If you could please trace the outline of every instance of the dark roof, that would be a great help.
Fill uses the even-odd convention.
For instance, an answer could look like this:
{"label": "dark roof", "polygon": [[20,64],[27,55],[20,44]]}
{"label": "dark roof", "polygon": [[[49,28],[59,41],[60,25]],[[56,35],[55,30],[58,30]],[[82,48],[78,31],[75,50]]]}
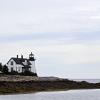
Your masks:
{"label": "dark roof", "polygon": [[27,65],[23,65],[25,66],[21,68],[31,68],[31,66]]}
{"label": "dark roof", "polygon": [[32,64],[30,63],[29,59],[23,58],[14,58],[14,57],[10,59],[7,64],[8,64],[11,59],[12,59],[17,63],[15,64],[20,64],[24,66],[26,66],[22,63],[25,62],[25,60],[27,60],[27,64],[30,65]]}

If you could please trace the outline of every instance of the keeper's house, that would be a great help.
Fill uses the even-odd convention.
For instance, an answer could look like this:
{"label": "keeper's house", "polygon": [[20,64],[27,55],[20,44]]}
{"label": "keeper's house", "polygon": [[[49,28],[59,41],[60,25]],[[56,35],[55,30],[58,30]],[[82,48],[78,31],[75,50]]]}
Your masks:
{"label": "keeper's house", "polygon": [[[8,61],[6,65],[8,66],[9,72],[11,72],[15,71],[19,73],[22,73],[23,71],[23,73],[27,71],[30,72],[32,71],[35,75],[36,74],[35,61],[34,55],[31,51],[31,54],[29,54],[29,59],[23,57],[23,56],[22,54],[20,59],[17,54],[17,57],[13,57]],[[32,69],[32,70],[31,71],[31,69]]]}

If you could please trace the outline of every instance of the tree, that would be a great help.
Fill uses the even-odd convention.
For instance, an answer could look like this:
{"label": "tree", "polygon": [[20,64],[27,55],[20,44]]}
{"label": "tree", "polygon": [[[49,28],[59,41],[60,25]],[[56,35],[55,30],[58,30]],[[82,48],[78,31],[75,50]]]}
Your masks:
{"label": "tree", "polygon": [[34,73],[30,71],[25,71],[21,73],[21,75],[28,76],[37,76],[37,73]]}
{"label": "tree", "polygon": [[0,63],[0,71],[2,71],[3,65],[2,67],[2,63]]}
{"label": "tree", "polygon": [[4,74],[8,74],[8,68],[5,64],[2,69],[2,71]]}

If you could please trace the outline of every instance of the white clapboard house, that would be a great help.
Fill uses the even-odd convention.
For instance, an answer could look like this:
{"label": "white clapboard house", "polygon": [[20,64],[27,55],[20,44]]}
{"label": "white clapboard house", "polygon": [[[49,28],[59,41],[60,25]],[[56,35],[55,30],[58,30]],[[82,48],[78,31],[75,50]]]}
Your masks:
{"label": "white clapboard house", "polygon": [[30,73],[32,68],[32,72],[36,74],[35,61],[34,54],[32,54],[32,51],[30,55],[29,53],[29,59],[23,57],[23,56],[22,54],[20,59],[17,54],[17,57],[13,57],[8,61],[6,65],[8,66],[9,72],[16,71],[19,73],[25,72],[26,71],[30,71]]}

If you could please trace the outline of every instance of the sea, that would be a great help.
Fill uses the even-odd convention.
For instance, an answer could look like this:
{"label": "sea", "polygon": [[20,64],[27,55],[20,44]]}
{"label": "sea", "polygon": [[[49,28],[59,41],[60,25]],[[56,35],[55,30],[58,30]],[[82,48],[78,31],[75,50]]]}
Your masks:
{"label": "sea", "polygon": [[69,79],[72,80],[79,82],[84,81],[91,83],[100,83],[100,79]]}
{"label": "sea", "polygon": [[100,89],[89,89],[85,90],[75,90],[61,91],[57,92],[59,91],[51,92],[40,92],[28,94],[19,94],[15,95],[17,94],[13,95],[0,95],[0,100],[100,100]]}

